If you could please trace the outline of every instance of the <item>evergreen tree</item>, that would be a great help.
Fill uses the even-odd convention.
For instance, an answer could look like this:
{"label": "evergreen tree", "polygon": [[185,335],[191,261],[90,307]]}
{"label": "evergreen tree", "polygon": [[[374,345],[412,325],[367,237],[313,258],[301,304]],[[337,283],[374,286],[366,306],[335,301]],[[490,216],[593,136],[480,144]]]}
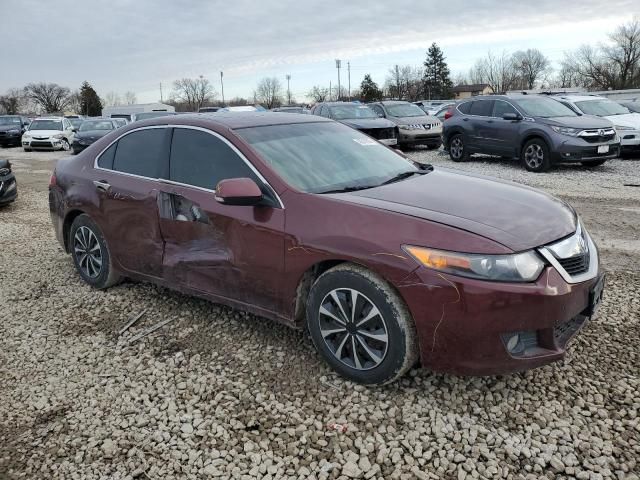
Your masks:
{"label": "evergreen tree", "polygon": [[366,102],[370,102],[380,100],[382,99],[382,92],[376,83],[371,78],[370,74],[366,74],[360,86],[361,99]]}
{"label": "evergreen tree", "polygon": [[86,81],[84,81],[80,90],[80,107],[81,111],[76,113],[91,116],[100,116],[103,108],[102,103],[98,95],[91,85]]}
{"label": "evergreen tree", "polygon": [[427,57],[424,63],[425,70],[424,75],[424,92],[425,98],[438,99],[446,99],[450,97],[452,84],[450,77],[450,72],[442,51],[435,42],[429,48],[427,52]]}

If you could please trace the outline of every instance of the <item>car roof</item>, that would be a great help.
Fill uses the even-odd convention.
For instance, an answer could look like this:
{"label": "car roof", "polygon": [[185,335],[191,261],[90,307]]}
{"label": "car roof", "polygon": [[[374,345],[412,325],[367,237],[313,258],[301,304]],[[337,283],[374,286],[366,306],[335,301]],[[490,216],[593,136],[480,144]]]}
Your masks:
{"label": "car roof", "polygon": [[410,103],[411,105],[411,102],[398,100],[387,100],[378,102],[384,105],[401,104],[405,104]]}
{"label": "car roof", "polygon": [[242,112],[230,113],[226,112],[206,113],[198,113],[170,116],[160,117],[141,121],[135,123],[141,125],[154,125],[159,124],[182,125],[217,126],[223,126],[232,129],[237,129],[262,126],[327,122],[332,122],[332,120],[322,117],[312,116],[305,114],[284,113],[276,112]]}
{"label": "car roof", "polygon": [[61,121],[66,117],[56,116],[44,116],[42,117],[37,117],[33,119],[34,121],[41,120],[54,120]]}
{"label": "car roof", "polygon": [[606,98],[604,97],[598,96],[592,95],[594,96],[588,95],[559,95],[555,97],[567,100],[576,101],[583,101],[602,100],[606,100]]}

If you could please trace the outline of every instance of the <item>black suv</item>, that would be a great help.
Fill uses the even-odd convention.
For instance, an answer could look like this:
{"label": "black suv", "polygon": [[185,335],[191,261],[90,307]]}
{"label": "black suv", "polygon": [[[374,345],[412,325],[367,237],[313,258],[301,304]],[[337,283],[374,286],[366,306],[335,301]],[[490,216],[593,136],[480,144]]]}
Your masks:
{"label": "black suv", "polygon": [[17,146],[21,146],[21,137],[28,127],[30,123],[28,118],[17,115],[0,115],[0,146],[5,147],[12,145]]}
{"label": "black suv", "polygon": [[472,153],[479,153],[521,159],[527,170],[537,172],[547,171],[554,162],[580,162],[586,166],[598,166],[620,154],[620,141],[611,122],[602,118],[578,114],[555,100],[545,97],[526,95],[504,96],[500,94],[470,98],[458,104],[453,110],[453,115],[444,123],[443,141],[453,161],[466,161]]}

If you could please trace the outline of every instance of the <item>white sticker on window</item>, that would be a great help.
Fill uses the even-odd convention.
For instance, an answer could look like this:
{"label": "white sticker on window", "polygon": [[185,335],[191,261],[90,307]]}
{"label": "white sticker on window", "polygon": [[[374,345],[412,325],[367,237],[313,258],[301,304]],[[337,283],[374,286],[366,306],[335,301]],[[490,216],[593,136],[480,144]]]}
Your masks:
{"label": "white sticker on window", "polygon": [[352,140],[359,144],[365,146],[369,146],[376,145],[377,143],[375,140],[366,138],[362,139],[357,139],[355,138]]}

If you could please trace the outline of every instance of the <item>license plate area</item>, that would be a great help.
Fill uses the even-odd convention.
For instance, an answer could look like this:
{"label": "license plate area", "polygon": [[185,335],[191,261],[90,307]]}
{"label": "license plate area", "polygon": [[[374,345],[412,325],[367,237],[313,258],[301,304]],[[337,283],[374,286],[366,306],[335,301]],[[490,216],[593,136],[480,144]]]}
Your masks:
{"label": "license plate area", "polygon": [[604,154],[609,152],[609,145],[601,145],[597,147],[597,153],[600,154]]}
{"label": "license plate area", "polygon": [[605,277],[603,274],[599,279],[597,283],[592,287],[589,293],[589,306],[586,312],[588,316],[593,316],[599,307],[602,300],[605,282]]}

